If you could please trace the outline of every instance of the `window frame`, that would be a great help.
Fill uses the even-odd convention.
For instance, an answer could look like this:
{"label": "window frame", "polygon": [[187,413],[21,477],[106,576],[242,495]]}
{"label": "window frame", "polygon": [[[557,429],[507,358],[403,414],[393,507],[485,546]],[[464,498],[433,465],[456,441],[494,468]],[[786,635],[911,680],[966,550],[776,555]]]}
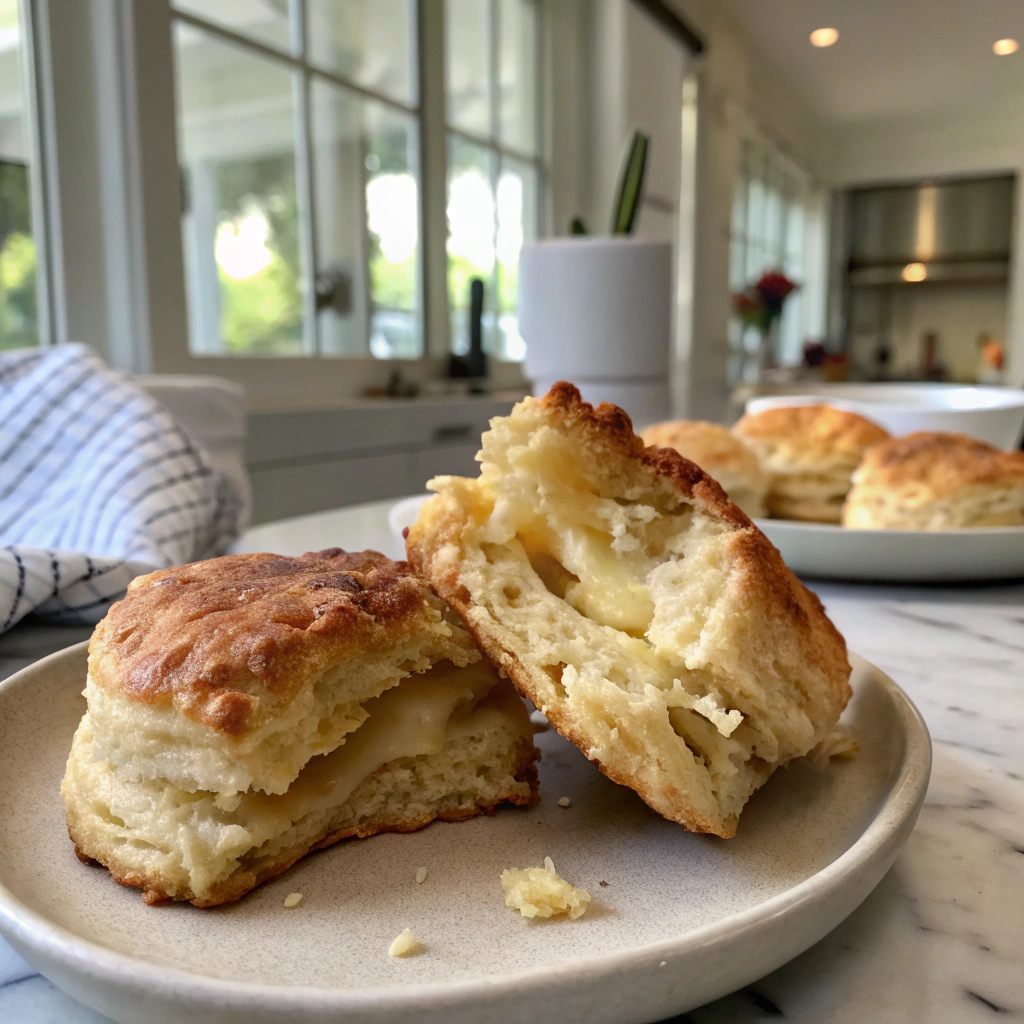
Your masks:
{"label": "window frame", "polygon": [[[779,334],[781,365],[793,365],[794,348],[793,341],[824,335],[824,306],[826,282],[814,254],[822,250],[825,226],[823,193],[808,173],[763,135],[751,128],[741,141],[740,155],[735,180],[729,234],[729,288],[733,294],[751,285],[764,270],[779,269],[796,281],[800,288],[784,308]],[[744,324],[732,313],[728,327],[727,368],[729,386],[752,384],[757,371],[757,330]],[[761,184],[763,194],[756,227],[751,227],[751,183],[756,180]],[[772,238],[768,222],[770,198],[779,200],[777,237]],[[800,218],[798,246],[793,248],[789,222],[796,210]],[[742,252],[742,269],[737,275],[736,252]],[[757,162],[758,170],[752,174],[753,163]]]}
{"label": "window frame", "polygon": [[[538,239],[546,234],[545,213],[548,207],[549,173],[548,161],[545,156],[547,125],[545,97],[548,93],[545,71],[547,64],[545,6],[542,0],[530,0],[534,8],[534,53],[536,62],[534,88],[534,124],[535,146],[533,154],[502,141],[501,134],[500,60],[501,48],[501,0],[477,0],[488,5],[487,70],[490,102],[488,112],[489,130],[483,134],[454,124],[446,105],[444,127],[446,155],[451,138],[455,137],[486,152],[489,158],[489,184],[495,201],[505,159],[529,166],[536,173],[536,192],[534,198],[533,221]],[[499,268],[497,256],[487,285],[492,297],[491,311],[498,317],[498,282]],[[498,224],[496,203],[491,237],[496,243]],[[447,289],[447,252],[445,273],[447,304],[452,313],[452,298]],[[445,53],[442,65],[447,71],[447,40],[445,40]],[[447,159],[445,173],[447,199]]]}
{"label": "window frame", "polygon": [[[300,0],[289,4],[291,42],[287,50],[277,48],[256,38],[177,6],[171,1],[172,30],[178,24],[190,26],[206,36],[275,64],[293,76],[293,98],[295,103],[294,150],[299,227],[300,264],[305,281],[314,281],[321,265],[317,232],[313,227],[317,222],[317,193],[313,163],[315,140],[312,114],[314,82],[319,81],[343,90],[346,95],[382,106],[415,120],[418,143],[417,165],[423,161],[423,121],[418,86],[414,91],[415,100],[407,102],[363,85],[312,59],[307,20],[309,0]],[[335,358],[323,352],[314,288],[307,287],[303,293],[303,353],[299,358]],[[219,305],[219,286],[216,280],[200,274],[192,287],[187,289],[190,309],[216,309]],[[425,349],[425,305],[423,263],[422,201],[419,216],[416,294],[421,352]],[[365,198],[360,253],[364,261],[368,250]],[[368,325],[372,314],[368,269],[366,265],[365,287]],[[414,0],[406,0],[415,15],[413,26],[414,36],[418,36],[419,4]],[[248,353],[239,353],[226,358],[261,358]],[[365,197],[366,173],[362,172],[361,192]],[[418,46],[413,46],[413,56],[418,67]],[[336,358],[352,359],[362,357],[340,354]],[[191,354],[206,357],[193,349]],[[275,361],[282,357],[267,356]]]}
{"label": "window frame", "polygon": [[[280,357],[200,355],[190,352],[181,225],[181,188],[177,147],[175,77],[171,0],[21,0],[29,16],[39,146],[40,230],[36,235],[37,251],[47,261],[40,299],[46,296],[51,325],[44,342],[86,341],[115,367],[128,372],[223,376],[244,385],[251,412],[351,406],[370,387],[381,387],[396,368],[407,381],[423,383],[446,379],[450,347],[447,271],[445,48],[444,0],[420,0],[415,44],[420,54],[435,53],[440,59],[418,61],[418,97],[422,120],[420,165],[424,351],[418,359],[379,360],[371,356]],[[539,155],[545,164],[537,227],[540,238],[586,206],[589,194],[588,135],[578,123],[578,108],[585,90],[586,36],[582,7],[574,0],[536,0],[542,38],[536,67]],[[493,393],[526,387],[522,363],[490,360],[488,389]]]}

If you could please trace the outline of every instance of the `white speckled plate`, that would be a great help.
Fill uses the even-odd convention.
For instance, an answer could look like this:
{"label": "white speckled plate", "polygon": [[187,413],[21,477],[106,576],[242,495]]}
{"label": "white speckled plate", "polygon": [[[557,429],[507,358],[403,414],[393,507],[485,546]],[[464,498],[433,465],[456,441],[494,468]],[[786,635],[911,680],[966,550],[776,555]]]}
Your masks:
{"label": "white speckled plate", "polygon": [[[928,782],[931,744],[924,723],[902,691],[876,668],[854,659],[854,699],[845,717],[861,744],[859,756],[822,767],[800,762],[778,772],[752,800],[732,841],[690,834],[652,813],[630,790],[612,784],[552,730],[540,734],[542,805],[457,824],[436,824],[418,833],[346,843],[318,853],[233,906],[203,911],[184,905],[147,908],[136,891],[120,887],[101,869],[80,864],[66,835],[59,786],[72,734],[84,708],[85,644],[41,661],[0,683],[0,931],[29,962],[67,992],[118,1021],[151,1024],[328,1021],[435,1024],[548,1020],[653,1021],[685,1010],[763,976],[818,940],[854,909],[880,880],[914,825]],[[504,907],[498,876],[503,867],[537,865],[548,854],[562,874],[594,896],[589,912],[577,921],[528,922]],[[387,957],[388,944],[406,926],[425,944],[421,954],[399,961]],[[286,911],[282,901],[293,890],[305,894],[301,908]],[[413,879],[421,864],[430,870],[423,885]]]}
{"label": "white speckled plate", "polygon": [[759,518],[756,523],[781,553],[787,565],[798,574],[817,578],[882,582],[949,583],[1024,578],[1024,527],[996,527],[943,531],[850,529],[835,525]]}

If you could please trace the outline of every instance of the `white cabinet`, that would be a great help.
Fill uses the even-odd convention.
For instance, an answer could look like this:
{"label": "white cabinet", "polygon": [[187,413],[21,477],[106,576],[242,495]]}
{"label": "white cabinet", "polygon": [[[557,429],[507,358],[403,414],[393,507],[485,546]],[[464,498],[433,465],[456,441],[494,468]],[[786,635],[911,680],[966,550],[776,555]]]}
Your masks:
{"label": "white cabinet", "polygon": [[381,400],[335,409],[250,415],[247,460],[253,491],[253,524],[343,506],[420,492],[429,478],[440,474],[477,475],[478,465],[473,458],[479,449],[479,439],[491,417],[509,413],[515,397],[444,400]]}

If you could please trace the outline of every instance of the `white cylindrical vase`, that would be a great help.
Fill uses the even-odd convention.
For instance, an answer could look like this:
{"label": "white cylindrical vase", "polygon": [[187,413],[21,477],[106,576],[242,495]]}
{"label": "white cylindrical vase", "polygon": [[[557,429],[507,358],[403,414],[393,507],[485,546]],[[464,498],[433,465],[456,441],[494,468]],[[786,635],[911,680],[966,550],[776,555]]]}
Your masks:
{"label": "white cylindrical vase", "polygon": [[522,247],[519,265],[519,330],[527,345],[526,370],[532,379],[646,379],[667,377],[669,365],[672,293],[671,279],[672,245],[617,236],[600,238],[576,237],[547,240]]}

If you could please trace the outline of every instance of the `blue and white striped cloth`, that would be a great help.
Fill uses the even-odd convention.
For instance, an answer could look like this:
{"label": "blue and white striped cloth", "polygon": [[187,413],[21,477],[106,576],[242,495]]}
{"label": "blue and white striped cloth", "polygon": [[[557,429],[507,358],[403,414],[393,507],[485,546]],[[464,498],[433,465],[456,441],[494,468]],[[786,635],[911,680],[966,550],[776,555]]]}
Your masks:
{"label": "blue and white striped cloth", "polygon": [[31,612],[55,623],[96,623],[137,574],[222,554],[239,530],[243,497],[162,406],[123,375],[109,369],[84,345],[66,345],[0,354],[0,634]]}

